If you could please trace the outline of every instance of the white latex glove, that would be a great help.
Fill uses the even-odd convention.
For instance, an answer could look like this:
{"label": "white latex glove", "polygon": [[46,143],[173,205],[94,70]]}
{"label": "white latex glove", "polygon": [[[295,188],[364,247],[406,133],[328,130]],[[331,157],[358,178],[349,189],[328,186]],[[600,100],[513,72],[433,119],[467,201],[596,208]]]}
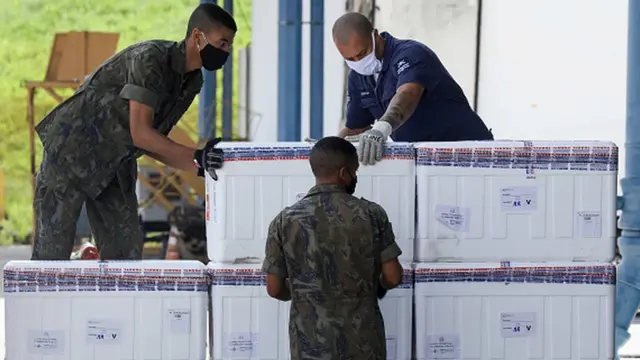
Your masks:
{"label": "white latex glove", "polygon": [[365,165],[372,165],[382,160],[384,143],[385,144],[392,131],[392,126],[385,121],[377,121],[372,128],[366,131],[360,136],[359,141],[358,154],[360,162]]}

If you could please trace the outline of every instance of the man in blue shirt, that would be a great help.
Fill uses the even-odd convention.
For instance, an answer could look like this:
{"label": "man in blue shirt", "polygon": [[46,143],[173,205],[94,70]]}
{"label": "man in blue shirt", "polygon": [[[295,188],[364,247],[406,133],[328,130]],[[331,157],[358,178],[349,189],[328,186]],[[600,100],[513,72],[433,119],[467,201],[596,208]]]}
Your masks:
{"label": "man in blue shirt", "polygon": [[371,23],[364,15],[357,13],[347,13],[339,18],[333,25],[333,38],[337,48],[351,70],[348,77],[346,128],[339,132],[342,137],[359,135],[359,160],[366,165],[371,165],[381,160],[383,147],[389,136],[395,141],[411,142],[436,141],[493,140],[492,134],[470,105],[462,90],[445,68],[434,52],[427,46],[416,41],[397,39],[385,32],[378,34]]}

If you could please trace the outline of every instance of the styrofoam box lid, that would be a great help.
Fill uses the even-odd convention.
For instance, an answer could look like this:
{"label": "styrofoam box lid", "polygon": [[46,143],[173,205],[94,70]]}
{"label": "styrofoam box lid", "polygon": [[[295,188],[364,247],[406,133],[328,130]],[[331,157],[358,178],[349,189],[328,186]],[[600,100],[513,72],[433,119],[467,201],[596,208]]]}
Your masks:
{"label": "styrofoam box lid", "polygon": [[252,262],[248,263],[218,263],[210,262],[207,264],[207,268],[211,281],[211,286],[266,286],[266,278],[265,274],[262,270],[262,261],[258,262]]}
{"label": "styrofoam box lid", "polygon": [[438,282],[481,282],[520,283],[551,283],[584,284],[615,285],[616,269],[613,264],[593,263],[517,263],[504,262],[500,263],[420,263],[415,266],[415,283]]}
{"label": "styrofoam box lid", "polygon": [[617,150],[617,145],[611,141],[587,140],[564,140],[560,141],[546,140],[501,140],[485,141],[468,141],[446,142],[422,142],[414,144],[414,148],[418,149],[433,148],[506,148],[538,147],[587,148],[612,148]]}
{"label": "styrofoam box lid", "polygon": [[110,261],[106,262],[73,260],[75,261],[11,261],[3,267],[4,292],[9,293],[37,291],[53,292],[86,291],[123,291],[128,292],[145,291],[171,291],[206,292],[210,282],[205,266],[197,261]]}
{"label": "styrofoam box lid", "polygon": [[32,280],[37,282],[39,278],[52,277],[50,276],[69,278],[105,277],[152,278],[156,279],[160,278],[171,279],[182,278],[199,281],[208,281],[208,276],[205,265],[198,261],[190,261],[182,260],[178,261],[162,260],[120,261],[110,261],[106,262],[74,260],[72,261],[10,261],[3,267],[3,273],[5,280],[9,279],[18,280],[12,278],[13,275],[29,273],[35,276]]}
{"label": "styrofoam box lid", "polygon": [[92,269],[101,267],[107,269],[138,269],[144,271],[161,272],[165,271],[168,273],[177,273],[177,270],[194,270],[202,272],[206,271],[206,266],[198,261],[176,260],[151,260],[129,261],[102,261],[80,260],[74,260],[70,261],[10,261],[5,265],[3,270],[12,269],[25,269],[36,268],[40,269],[45,268],[54,271],[64,271],[64,269]]}
{"label": "styrofoam box lid", "polygon": [[[245,270],[243,271],[256,270],[261,271],[263,263],[263,261],[256,262],[255,260],[250,262],[242,263],[225,263],[209,262],[206,266],[209,272],[217,270]],[[409,262],[400,262],[405,272],[412,272],[416,265],[416,264]]]}
{"label": "styrofoam box lid", "polygon": [[618,162],[618,148],[613,142],[603,141],[514,141],[503,140],[499,141],[426,142],[418,143],[415,147],[418,166],[444,166],[518,168],[530,167],[540,170],[569,170],[616,171]]}
{"label": "styrofoam box lid", "polygon": [[[262,263],[245,263],[243,264],[219,263],[210,262],[207,266],[208,271],[212,281],[212,286],[220,285],[249,286],[253,286],[262,284],[266,284],[265,274],[262,270]],[[399,286],[402,288],[412,288],[414,281],[414,264],[410,263],[402,263],[403,269],[403,283]]]}
{"label": "styrofoam box lid", "polygon": [[[224,155],[225,161],[275,160],[307,159],[314,144],[307,142],[271,142],[267,143],[249,142],[222,142],[217,146],[224,150]],[[395,142],[385,144],[383,156],[388,158],[415,159],[415,152],[411,143],[403,143]],[[355,142],[354,146],[359,146]]]}

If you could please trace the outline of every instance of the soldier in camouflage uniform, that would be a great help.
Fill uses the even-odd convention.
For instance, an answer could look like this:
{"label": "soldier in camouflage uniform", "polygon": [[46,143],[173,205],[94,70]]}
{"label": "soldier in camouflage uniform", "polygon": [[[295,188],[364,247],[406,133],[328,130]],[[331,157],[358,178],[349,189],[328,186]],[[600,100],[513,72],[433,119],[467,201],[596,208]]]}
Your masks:
{"label": "soldier in camouflage uniform", "polygon": [[358,157],[355,146],[340,137],[327,137],[317,142],[310,155],[310,163],[317,183],[303,199],[279,213],[269,226],[263,271],[267,273],[267,290],[270,296],[283,301],[292,300],[289,327],[291,359],[315,359],[319,360],[386,359],[385,333],[383,320],[378,304],[377,289],[380,285],[387,289],[397,286],[402,281],[402,268],[397,259],[401,253],[386,213],[378,204],[352,196],[357,182]]}
{"label": "soldier in camouflage uniform", "polygon": [[134,44],[110,58],[92,73],[72,96],[49,113],[36,128],[43,145],[43,160],[37,175],[34,203],[36,219],[35,243],[32,256],[33,260],[54,260],[69,259],[74,241],[76,224],[82,205],[86,204],[89,221],[102,259],[140,259],[143,242],[143,236],[138,219],[135,186],[137,178],[136,159],[144,153],[169,166],[203,176],[205,168],[215,180],[215,169],[222,165],[222,150],[214,148],[219,139],[210,140],[203,149],[198,150],[175,143],[166,136],[192,103],[203,83],[201,67],[211,71],[221,68],[227,59],[237,28],[233,17],[215,4],[200,4],[191,15],[185,40],[178,42],[154,40]]}

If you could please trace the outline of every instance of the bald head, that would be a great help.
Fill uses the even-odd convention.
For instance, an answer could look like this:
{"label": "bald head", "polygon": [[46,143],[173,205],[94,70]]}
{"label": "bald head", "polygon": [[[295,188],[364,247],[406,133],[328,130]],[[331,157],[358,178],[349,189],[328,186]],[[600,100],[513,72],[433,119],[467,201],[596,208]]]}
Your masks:
{"label": "bald head", "polygon": [[363,39],[369,39],[374,29],[372,24],[367,17],[359,13],[354,12],[350,12],[343,15],[335,21],[332,31],[334,42],[341,45],[347,45],[351,40],[352,36],[356,35]]}

